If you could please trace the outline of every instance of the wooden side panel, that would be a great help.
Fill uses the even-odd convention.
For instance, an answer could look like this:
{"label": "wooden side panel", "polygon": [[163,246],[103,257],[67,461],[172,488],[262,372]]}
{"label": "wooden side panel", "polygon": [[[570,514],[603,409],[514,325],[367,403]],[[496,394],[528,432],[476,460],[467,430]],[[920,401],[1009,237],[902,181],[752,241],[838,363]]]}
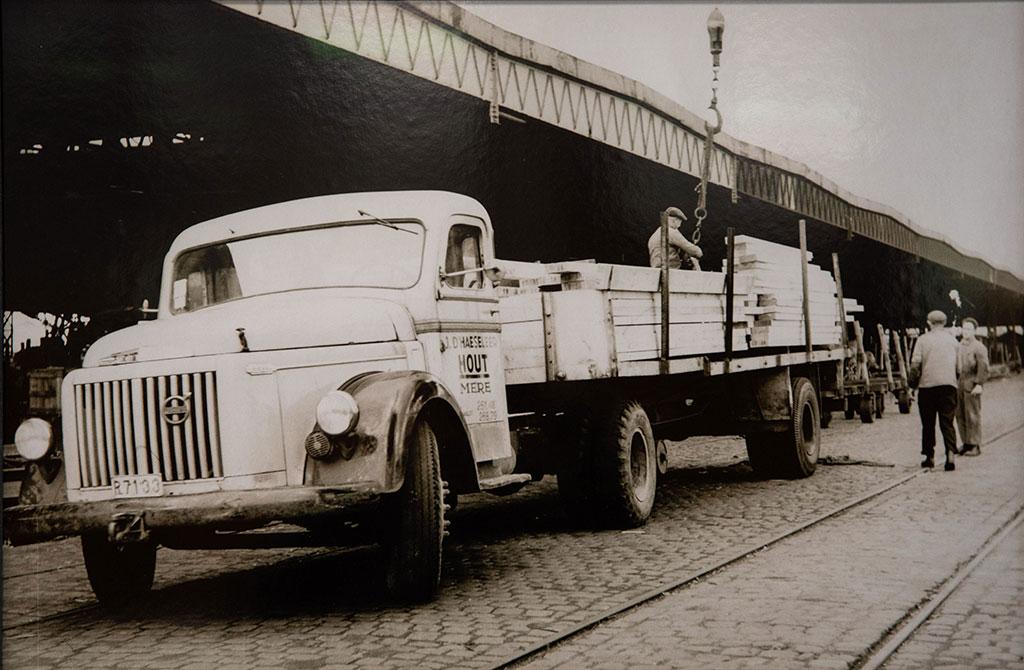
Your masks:
{"label": "wooden side panel", "polygon": [[552,304],[552,327],[557,379],[592,379],[612,376],[616,365],[614,354],[615,346],[608,334],[607,323],[606,292],[595,290],[575,290],[549,293]]}

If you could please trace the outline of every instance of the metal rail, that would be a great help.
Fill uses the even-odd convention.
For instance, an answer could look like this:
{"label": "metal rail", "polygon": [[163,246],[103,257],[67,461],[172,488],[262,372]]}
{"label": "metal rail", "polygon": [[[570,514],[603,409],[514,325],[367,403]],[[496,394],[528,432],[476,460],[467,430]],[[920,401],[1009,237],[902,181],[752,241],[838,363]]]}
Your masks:
{"label": "metal rail", "polygon": [[557,634],[526,649],[490,667],[494,670],[512,667],[607,621],[657,598],[686,586],[783,540],[798,534],[824,521],[904,484],[921,475],[925,471],[918,471],[877,488],[854,500],[841,505],[776,535],[749,548],[744,549],[698,571],[690,573],[654,588],[624,603],[579,624],[567,631]]}
{"label": "metal rail", "polygon": [[970,561],[959,569],[943,586],[940,590],[918,609],[916,613],[891,635],[887,641],[856,666],[860,670],[877,670],[895,654],[898,650],[931,616],[942,604],[973,572],[988,555],[997,546],[1024,521],[1024,508],[1022,508],[1003,526],[992,535]]}
{"label": "metal rail", "polygon": [[[580,634],[664,595],[682,588],[787,538],[800,534],[824,521],[863,504],[920,476],[926,471],[918,471],[876,488],[861,496],[775,535],[753,547],[741,550],[712,565],[677,578],[656,587],[622,604],[580,623],[568,630],[554,635],[519,652],[489,667],[493,670],[499,670],[516,666],[563,643]],[[1007,435],[1024,428],[1023,423],[985,441],[990,444],[1001,439]]]}

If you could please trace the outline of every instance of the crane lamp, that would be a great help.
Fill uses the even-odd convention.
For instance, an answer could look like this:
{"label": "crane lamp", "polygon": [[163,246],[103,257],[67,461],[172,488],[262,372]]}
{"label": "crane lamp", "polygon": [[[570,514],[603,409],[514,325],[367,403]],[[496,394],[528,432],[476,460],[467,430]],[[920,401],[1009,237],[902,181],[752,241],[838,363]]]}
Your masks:
{"label": "crane lamp", "polygon": [[710,51],[713,57],[713,67],[719,67],[719,57],[722,51],[724,27],[725,27],[724,17],[717,7],[709,15],[707,22],[707,26],[710,42]]}

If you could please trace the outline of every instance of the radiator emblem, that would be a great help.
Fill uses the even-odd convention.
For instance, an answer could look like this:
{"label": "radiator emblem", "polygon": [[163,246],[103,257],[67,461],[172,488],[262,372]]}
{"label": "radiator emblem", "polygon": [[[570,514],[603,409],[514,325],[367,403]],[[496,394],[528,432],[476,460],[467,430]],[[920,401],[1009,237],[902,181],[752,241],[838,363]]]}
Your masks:
{"label": "radiator emblem", "polygon": [[190,398],[192,393],[182,395],[173,395],[166,398],[162,404],[162,416],[164,421],[171,425],[179,425],[185,422],[191,416],[191,409]]}

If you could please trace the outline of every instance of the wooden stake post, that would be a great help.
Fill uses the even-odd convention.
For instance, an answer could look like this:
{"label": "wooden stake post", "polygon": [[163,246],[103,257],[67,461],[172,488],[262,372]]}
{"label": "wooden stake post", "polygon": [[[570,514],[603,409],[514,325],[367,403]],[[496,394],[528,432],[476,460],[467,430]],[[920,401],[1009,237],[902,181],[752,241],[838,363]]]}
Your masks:
{"label": "wooden stake post", "polygon": [[858,365],[858,369],[866,386],[869,381],[869,373],[867,365],[865,350],[863,344],[863,336],[860,324],[855,320],[853,323]]}
{"label": "wooden stake post", "polygon": [[669,324],[669,296],[670,292],[669,257],[669,237],[668,210],[663,210],[660,218],[661,234],[661,319],[660,323],[661,329],[661,348],[659,360],[660,374],[667,374],[669,370],[668,362],[670,349]]}
{"label": "wooden stake post", "polygon": [[894,385],[894,381],[892,373],[889,353],[888,340],[885,334],[885,330],[881,324],[876,324],[878,330],[880,346],[880,353],[884,362],[884,369],[886,373],[888,385],[889,385],[890,391]]}
{"label": "wooden stake post", "polygon": [[725,312],[725,333],[724,337],[725,355],[724,365],[725,373],[729,373],[733,348],[734,292],[734,227],[727,227],[726,297]]}
{"label": "wooden stake post", "polygon": [[[840,270],[838,253],[832,252],[832,258],[837,300],[841,339],[844,357],[848,354],[848,337],[846,321],[846,314]],[[845,381],[845,359],[838,367],[837,379],[838,387],[843,388]]]}
{"label": "wooden stake post", "polygon": [[799,236],[801,260],[802,290],[802,306],[805,336],[805,344],[807,355],[811,354],[812,350],[812,344],[811,327],[809,305],[808,266],[806,236],[806,223],[804,219],[799,219]]}
{"label": "wooden stake post", "polygon": [[901,337],[896,331],[892,331],[892,335],[895,351],[897,357],[898,371],[903,387],[906,388],[908,384],[908,363],[905,358],[901,341]]}

